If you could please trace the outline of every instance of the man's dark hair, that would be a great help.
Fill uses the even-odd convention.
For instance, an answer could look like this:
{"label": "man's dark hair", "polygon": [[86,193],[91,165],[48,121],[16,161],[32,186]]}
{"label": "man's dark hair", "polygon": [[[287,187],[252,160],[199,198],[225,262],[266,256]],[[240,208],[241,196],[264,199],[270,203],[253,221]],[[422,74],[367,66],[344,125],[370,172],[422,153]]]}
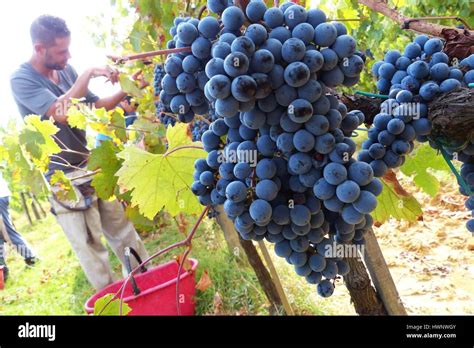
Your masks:
{"label": "man's dark hair", "polygon": [[64,20],[58,17],[53,16],[49,15],[42,15],[35,20],[32,24],[30,29],[30,33],[33,44],[39,42],[49,47],[55,45],[55,39],[69,36],[70,32]]}

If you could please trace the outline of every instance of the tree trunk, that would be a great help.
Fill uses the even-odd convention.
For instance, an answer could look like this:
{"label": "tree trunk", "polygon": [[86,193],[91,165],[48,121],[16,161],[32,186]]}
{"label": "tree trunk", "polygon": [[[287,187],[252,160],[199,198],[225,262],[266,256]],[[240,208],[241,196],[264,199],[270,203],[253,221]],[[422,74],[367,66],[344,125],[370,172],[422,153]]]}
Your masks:
{"label": "tree trunk", "polygon": [[474,89],[462,88],[463,89],[446,94],[440,96],[430,103],[428,117],[433,121],[433,128],[432,135],[437,138],[440,138],[450,143],[464,143],[474,139]]}
{"label": "tree trunk", "polygon": [[345,258],[350,267],[350,272],[346,275],[344,277],[345,284],[350,294],[351,300],[357,313],[360,315],[387,315],[384,305],[378,296],[376,290],[372,287],[370,278],[364,265],[360,258]]}

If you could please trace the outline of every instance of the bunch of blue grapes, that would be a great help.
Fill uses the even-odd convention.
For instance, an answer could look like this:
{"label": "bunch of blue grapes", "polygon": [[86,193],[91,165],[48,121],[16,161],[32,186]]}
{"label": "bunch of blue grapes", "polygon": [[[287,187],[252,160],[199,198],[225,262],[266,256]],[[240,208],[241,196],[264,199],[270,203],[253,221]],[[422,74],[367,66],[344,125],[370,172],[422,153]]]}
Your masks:
{"label": "bunch of blue grapes", "polygon": [[160,94],[161,90],[161,82],[165,74],[163,66],[163,64],[156,64],[154,70],[154,76],[153,87],[155,92],[155,96],[157,96]]}
{"label": "bunch of blue grapes", "polygon": [[204,94],[204,87],[208,80],[204,69],[211,56],[212,43],[217,37],[220,31],[220,23],[215,17],[206,17],[201,20],[195,18],[185,17],[177,17],[174,21],[174,26],[170,29],[170,33],[174,38],[167,43],[168,48],[190,48],[190,51],[170,54],[167,58],[164,64],[165,75],[161,82],[160,101],[175,114],[180,122],[189,123],[193,121],[195,115],[206,115],[209,111],[210,106]]}
{"label": "bunch of blue grapes", "polygon": [[209,129],[209,123],[203,120],[196,120],[192,123],[191,132],[193,141],[200,141],[203,133]]}
{"label": "bunch of blue grapes", "polygon": [[[219,13],[224,27],[211,50],[212,56],[204,69],[209,80],[205,85],[204,92],[218,117],[200,137],[208,158],[196,160],[192,190],[203,206],[223,205],[226,214],[231,220],[243,240],[266,240],[275,244],[275,252],[295,267],[296,273],[312,284],[317,284],[317,293],[324,297],[330,297],[334,290],[334,279],[349,272],[348,263],[338,254],[332,253],[340,246],[364,243],[364,235],[372,225],[371,213],[375,208],[383,185],[374,175],[370,165],[352,158],[357,146],[350,138],[357,127],[364,122],[364,115],[358,110],[350,111],[334,96],[328,93],[328,87],[351,86],[357,83],[365,62],[356,48],[356,43],[342,23],[328,22],[323,11],[316,9],[307,11],[301,6],[289,2],[277,7],[267,8],[264,1],[249,2],[245,15],[239,7],[225,5],[227,1],[209,1],[211,11]],[[242,28],[247,18],[251,23],[246,29]]]}
{"label": "bunch of blue grapes", "polygon": [[[377,87],[381,93],[388,94],[389,98],[381,104],[381,112],[373,119],[373,126],[368,133],[368,139],[362,145],[363,150],[359,155],[359,160],[369,163],[377,177],[383,176],[389,168],[396,168],[404,164],[406,155],[413,151],[415,140],[422,142],[428,141],[433,148],[438,149],[440,145],[430,137],[432,125],[428,117],[428,111],[429,103],[442,93],[447,93],[457,90],[474,82],[474,53],[460,62],[450,61],[448,56],[443,52],[444,42],[438,38],[430,38],[425,35],[418,35],[413,42],[406,46],[403,53],[396,50],[390,50],[386,53],[383,61],[376,62],[372,67],[373,74],[378,78]],[[451,157],[463,162],[461,174],[470,189],[474,192],[474,175],[468,176],[473,172],[474,150],[472,143],[460,145],[456,144],[451,148],[445,148]],[[466,203],[466,208],[474,210],[474,197],[460,184],[460,191],[463,195],[470,196]],[[468,230],[474,233],[474,218],[467,223]]]}

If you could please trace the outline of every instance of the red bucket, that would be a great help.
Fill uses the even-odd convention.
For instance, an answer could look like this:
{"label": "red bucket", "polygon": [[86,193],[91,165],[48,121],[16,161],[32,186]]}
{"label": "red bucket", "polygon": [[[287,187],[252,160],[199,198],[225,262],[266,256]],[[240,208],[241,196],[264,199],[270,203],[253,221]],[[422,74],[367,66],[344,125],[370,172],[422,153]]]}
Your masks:
{"label": "red bucket", "polygon": [[[169,316],[178,315],[176,299],[176,288],[179,265],[177,261],[174,260],[148,270],[144,267],[140,270],[143,272],[133,276],[126,286],[123,300],[130,306],[131,312],[127,315],[138,316]],[[196,281],[195,280],[195,270],[198,265],[198,261],[194,259],[189,259],[191,266],[191,271],[186,271],[182,268],[179,285],[179,294],[178,299],[180,306],[181,315],[190,316],[195,314],[195,305],[194,301]],[[120,288],[125,280],[120,280],[104,288],[88,299],[85,305],[86,312],[91,315],[94,311],[94,304],[100,298],[110,293],[115,294]],[[134,256],[137,256],[133,249],[131,251]]]}

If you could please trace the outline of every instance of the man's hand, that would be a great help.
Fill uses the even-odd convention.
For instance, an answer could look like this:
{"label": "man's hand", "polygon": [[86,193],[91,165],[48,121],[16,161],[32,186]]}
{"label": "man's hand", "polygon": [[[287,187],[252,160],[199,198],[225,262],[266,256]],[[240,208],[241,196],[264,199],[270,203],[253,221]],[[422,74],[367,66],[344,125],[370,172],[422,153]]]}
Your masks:
{"label": "man's hand", "polygon": [[93,78],[97,77],[102,76],[106,77],[108,81],[110,81],[114,84],[118,82],[120,72],[115,68],[107,65],[107,66],[102,67],[94,68],[91,69],[91,77]]}
{"label": "man's hand", "polygon": [[144,80],[144,78],[142,70],[138,70],[131,76],[133,80],[139,82],[139,87],[140,89],[144,89],[145,87],[149,86],[149,82]]}

